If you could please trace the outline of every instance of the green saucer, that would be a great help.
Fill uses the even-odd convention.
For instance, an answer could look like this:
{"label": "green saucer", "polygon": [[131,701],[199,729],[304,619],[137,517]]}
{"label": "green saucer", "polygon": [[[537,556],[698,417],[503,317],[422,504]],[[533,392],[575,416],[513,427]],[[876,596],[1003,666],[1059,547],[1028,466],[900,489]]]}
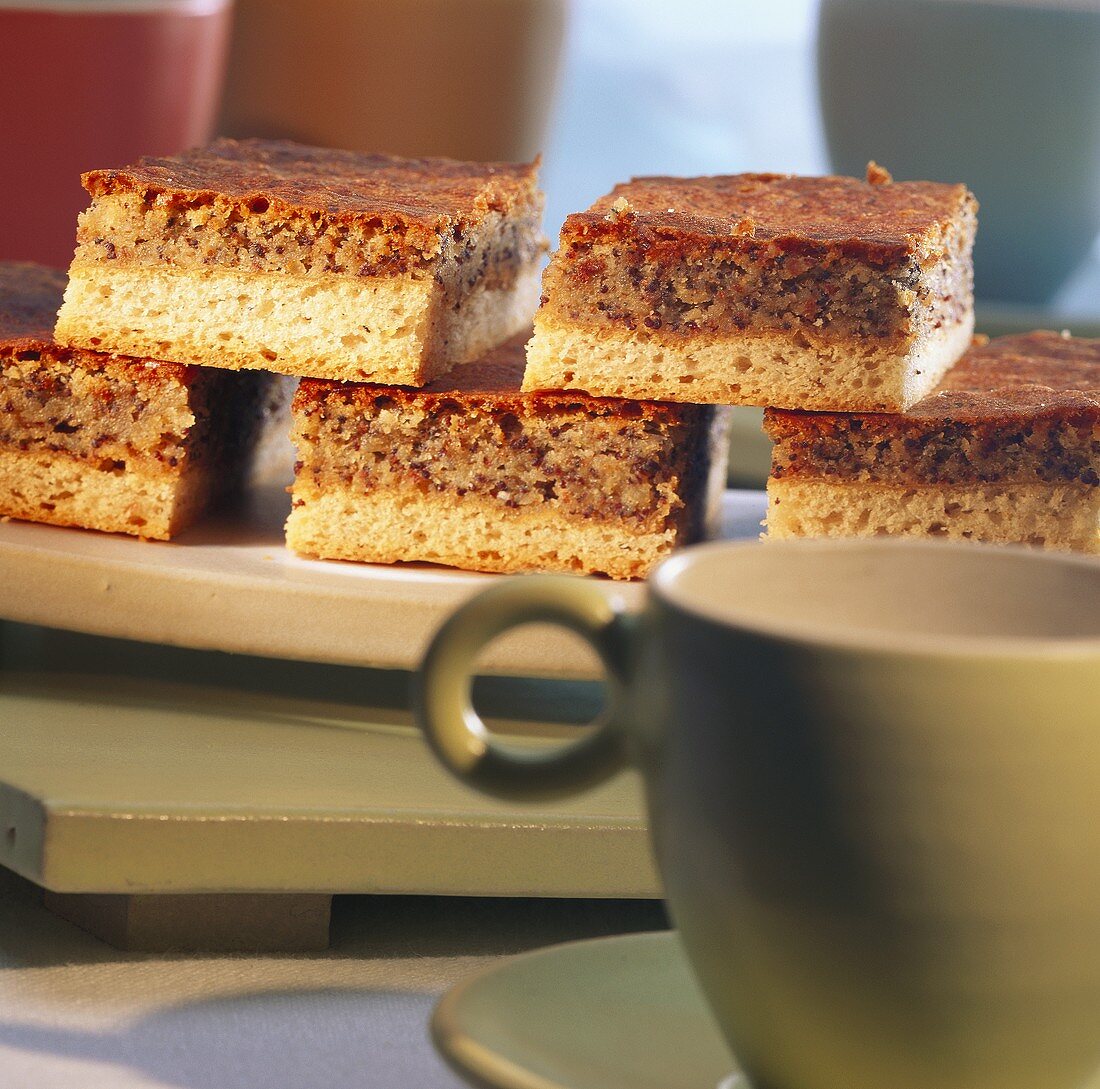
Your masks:
{"label": "green saucer", "polygon": [[459,984],[443,997],[432,1018],[433,1041],[449,1063],[472,1084],[493,1089],[720,1089],[745,1086],[693,979],[675,933],[661,932],[571,943],[515,957]]}

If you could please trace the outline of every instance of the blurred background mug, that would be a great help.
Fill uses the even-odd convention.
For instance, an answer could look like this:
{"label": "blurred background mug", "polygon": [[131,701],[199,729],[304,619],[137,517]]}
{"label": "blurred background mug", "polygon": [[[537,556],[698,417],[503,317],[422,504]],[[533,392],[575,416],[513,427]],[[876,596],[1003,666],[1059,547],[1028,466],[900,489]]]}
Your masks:
{"label": "blurred background mug", "polygon": [[0,143],[3,165],[0,175],[0,259],[30,260],[66,268],[74,252],[78,213],[86,207],[87,197],[80,184],[80,174],[90,169],[121,166],[143,155],[169,155],[210,139],[216,121],[231,24],[232,0],[0,0],[0,104]]}
{"label": "blurred background mug", "polygon": [[981,203],[975,255],[975,285],[978,298],[1038,304],[1049,300],[1088,254],[1100,230],[1100,2],[1083,0],[822,0],[819,17],[818,67],[821,108],[831,164],[835,172],[861,176],[870,158],[889,168],[897,178],[967,183]]}
{"label": "blurred background mug", "polygon": [[[1100,1064],[1100,688],[1100,565],[1084,558],[935,542],[853,541],[714,544],[686,550],[657,569],[641,614],[624,613],[606,587],[584,580],[536,575],[501,583],[459,609],[438,633],[426,656],[417,694],[418,716],[438,756],[461,778],[488,791],[515,797],[567,791],[607,776],[629,758],[644,774],[651,832],[670,910],[695,973],[748,1081],[759,1089],[1077,1089]],[[517,750],[489,734],[470,702],[470,682],[478,651],[507,628],[527,622],[556,622],[585,636],[603,659],[612,694],[609,716],[565,749]]]}
{"label": "blurred background mug", "polygon": [[221,129],[224,134],[287,138],[318,145],[413,156],[445,156],[474,160],[529,160],[542,149],[557,81],[566,20],[566,0],[239,0]]}

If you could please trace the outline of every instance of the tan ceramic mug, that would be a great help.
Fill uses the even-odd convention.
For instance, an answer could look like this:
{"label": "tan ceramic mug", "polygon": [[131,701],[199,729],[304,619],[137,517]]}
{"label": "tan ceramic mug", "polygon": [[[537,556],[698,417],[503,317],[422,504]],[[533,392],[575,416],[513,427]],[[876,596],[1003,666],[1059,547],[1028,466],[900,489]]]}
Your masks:
{"label": "tan ceramic mug", "polygon": [[[757,1089],[1080,1089],[1100,1063],[1100,563],[1084,558],[936,542],[798,541],[704,545],[666,561],[650,580],[646,605],[636,614],[620,609],[607,585],[565,577],[535,576],[502,582],[461,608],[437,634],[424,662],[417,693],[419,717],[435,752],[453,772],[479,787],[511,796],[567,791],[606,776],[630,760],[644,773],[653,839],[669,905],[688,956],[739,1064]],[[491,737],[470,703],[471,676],[478,651],[506,628],[546,620],[580,632],[603,658],[611,691],[609,714],[588,735],[559,752],[516,752]]]}
{"label": "tan ceramic mug", "polygon": [[567,19],[567,0],[238,0],[221,127],[226,135],[282,137],[319,145],[413,156],[444,156],[474,160],[528,160],[542,150],[555,95]]}

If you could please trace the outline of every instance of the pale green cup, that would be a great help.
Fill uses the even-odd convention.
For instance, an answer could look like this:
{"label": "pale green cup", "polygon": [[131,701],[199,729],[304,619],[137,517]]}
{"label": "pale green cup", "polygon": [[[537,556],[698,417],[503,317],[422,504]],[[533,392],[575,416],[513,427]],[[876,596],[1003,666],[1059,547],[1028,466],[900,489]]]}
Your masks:
{"label": "pale green cup", "polygon": [[875,159],[898,179],[967,183],[981,204],[974,253],[975,290],[980,299],[1047,304],[1087,257],[1100,231],[1100,5],[1094,0],[820,0],[817,51],[821,113],[832,169],[862,177],[868,160]]}
{"label": "pale green cup", "polygon": [[[1084,558],[938,542],[832,540],[707,545],[683,552],[657,569],[641,612],[624,612],[605,583],[539,575],[500,583],[460,609],[437,634],[422,666],[418,714],[435,752],[454,773],[485,790],[511,796],[560,793],[593,782],[632,761],[643,773],[654,844],[671,912],[695,972],[740,1065],[757,1089],[1080,1089],[1100,1063],[1100,563]],[[559,751],[518,752],[493,739],[471,706],[470,683],[478,651],[507,628],[546,620],[580,632],[603,658],[611,691],[609,713],[587,736]]]}

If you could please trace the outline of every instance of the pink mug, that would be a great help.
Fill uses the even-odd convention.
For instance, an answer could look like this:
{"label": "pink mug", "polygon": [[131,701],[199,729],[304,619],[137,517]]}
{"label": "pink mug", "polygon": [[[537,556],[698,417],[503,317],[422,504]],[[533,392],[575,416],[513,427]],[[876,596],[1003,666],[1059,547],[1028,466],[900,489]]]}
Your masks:
{"label": "pink mug", "polygon": [[123,165],[144,154],[167,155],[209,140],[217,117],[230,31],[233,0],[0,0],[0,36],[4,57],[0,72],[0,146],[4,152],[0,177],[0,259],[31,260],[65,268],[74,252],[77,215],[87,205],[79,174],[90,169]]}

